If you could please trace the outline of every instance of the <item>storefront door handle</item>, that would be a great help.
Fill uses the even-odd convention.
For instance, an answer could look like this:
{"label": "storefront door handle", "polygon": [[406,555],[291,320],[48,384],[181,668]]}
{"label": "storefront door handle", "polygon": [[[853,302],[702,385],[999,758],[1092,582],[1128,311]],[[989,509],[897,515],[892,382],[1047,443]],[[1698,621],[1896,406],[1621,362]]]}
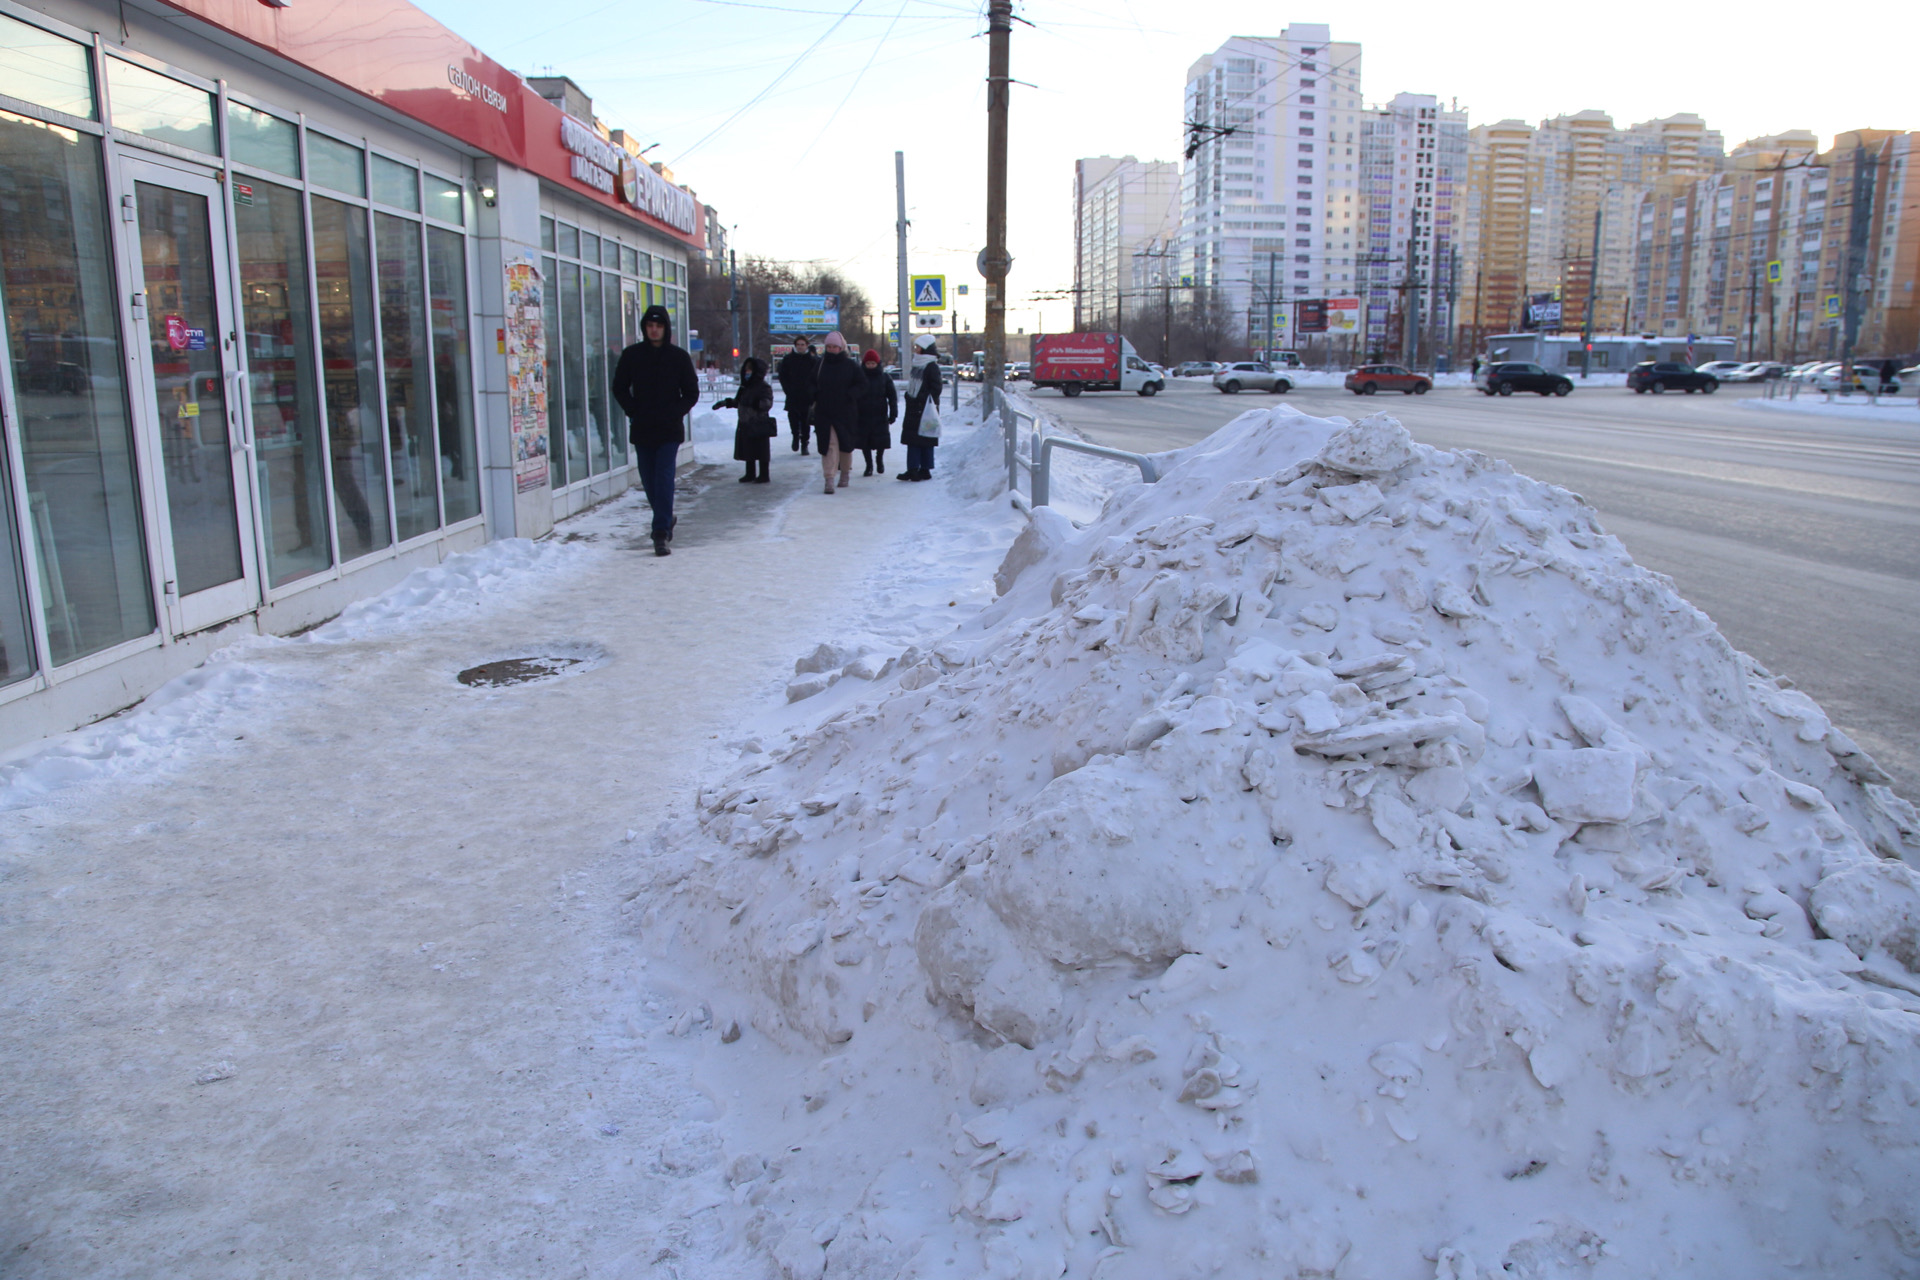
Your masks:
{"label": "storefront door handle", "polygon": [[244,402],[247,375],[240,371],[230,371],[227,375],[228,388],[227,407],[230,426],[230,437],[234,443],[235,452],[252,446],[253,442],[249,426],[247,407]]}

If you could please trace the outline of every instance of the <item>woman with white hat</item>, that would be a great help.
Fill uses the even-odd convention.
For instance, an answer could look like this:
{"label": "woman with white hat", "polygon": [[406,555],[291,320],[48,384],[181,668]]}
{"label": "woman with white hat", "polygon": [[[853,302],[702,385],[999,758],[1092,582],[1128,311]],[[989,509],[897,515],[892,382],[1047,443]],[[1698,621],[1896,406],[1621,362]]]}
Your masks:
{"label": "woman with white hat", "polygon": [[907,468],[896,477],[902,480],[930,480],[938,438],[934,435],[923,435],[920,430],[929,405],[933,406],[936,421],[942,382],[934,335],[922,334],[915,339],[916,354],[912,358],[900,438],[907,451]]}

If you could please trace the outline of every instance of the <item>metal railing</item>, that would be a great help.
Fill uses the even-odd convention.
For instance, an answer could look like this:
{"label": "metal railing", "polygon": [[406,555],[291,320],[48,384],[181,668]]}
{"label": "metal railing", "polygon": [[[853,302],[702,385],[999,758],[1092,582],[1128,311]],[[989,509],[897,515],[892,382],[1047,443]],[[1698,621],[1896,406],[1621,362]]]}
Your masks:
{"label": "metal railing", "polygon": [[[1138,468],[1145,483],[1156,483],[1162,477],[1155,457],[1090,443],[1066,436],[1047,434],[1043,428],[1043,420],[1031,411],[1019,406],[1001,389],[991,403],[996,404],[1001,417],[1010,500],[1014,506],[1024,511],[1050,504],[1052,454],[1059,449],[1131,464]],[[1030,456],[1023,456],[1020,446],[1023,422],[1031,441]],[[1023,470],[1029,474],[1028,493],[1022,493],[1020,477]]]}

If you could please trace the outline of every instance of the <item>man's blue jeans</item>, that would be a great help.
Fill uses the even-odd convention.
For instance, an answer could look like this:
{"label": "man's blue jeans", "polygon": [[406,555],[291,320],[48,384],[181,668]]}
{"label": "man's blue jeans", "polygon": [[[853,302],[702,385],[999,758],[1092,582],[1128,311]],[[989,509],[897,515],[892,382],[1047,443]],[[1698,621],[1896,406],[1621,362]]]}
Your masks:
{"label": "man's blue jeans", "polygon": [[673,504],[675,475],[679,443],[654,445],[634,444],[638,472],[643,490],[652,508],[652,534],[656,537],[667,537],[673,523]]}

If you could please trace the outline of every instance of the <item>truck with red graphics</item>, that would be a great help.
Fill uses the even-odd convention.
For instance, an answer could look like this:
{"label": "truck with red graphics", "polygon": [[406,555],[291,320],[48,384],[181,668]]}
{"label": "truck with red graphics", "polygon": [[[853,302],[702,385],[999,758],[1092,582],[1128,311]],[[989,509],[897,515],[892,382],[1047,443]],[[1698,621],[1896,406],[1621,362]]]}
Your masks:
{"label": "truck with red graphics", "polygon": [[1143,360],[1124,336],[1109,332],[1086,332],[1051,335],[1035,335],[1032,341],[1031,381],[1035,387],[1055,387],[1070,398],[1086,390],[1110,390],[1133,391],[1142,396],[1152,396],[1164,389],[1164,374]]}

